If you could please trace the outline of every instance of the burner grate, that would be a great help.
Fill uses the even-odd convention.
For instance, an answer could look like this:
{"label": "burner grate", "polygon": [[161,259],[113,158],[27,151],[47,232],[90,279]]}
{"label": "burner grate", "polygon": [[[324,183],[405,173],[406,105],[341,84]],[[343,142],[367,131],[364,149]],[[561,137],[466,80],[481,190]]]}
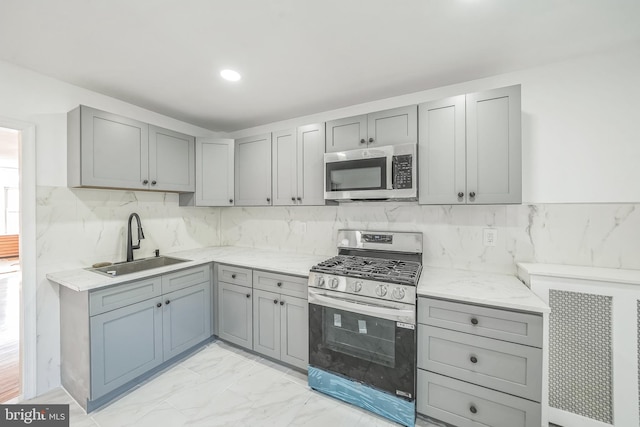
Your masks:
{"label": "burner grate", "polygon": [[412,261],[388,259],[355,256],[339,255],[320,263],[312,268],[311,271],[320,272],[330,274],[362,278],[366,279],[390,282],[401,284],[416,285],[422,268],[420,263]]}

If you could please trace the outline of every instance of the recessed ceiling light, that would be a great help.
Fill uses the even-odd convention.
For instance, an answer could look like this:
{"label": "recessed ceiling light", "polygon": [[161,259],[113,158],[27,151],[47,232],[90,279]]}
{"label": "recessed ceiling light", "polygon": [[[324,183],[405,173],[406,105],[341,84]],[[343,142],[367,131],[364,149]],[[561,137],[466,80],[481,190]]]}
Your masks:
{"label": "recessed ceiling light", "polygon": [[238,81],[241,79],[241,75],[236,71],[228,69],[225,69],[220,72],[221,77],[225,79],[226,80],[236,82],[234,81]]}

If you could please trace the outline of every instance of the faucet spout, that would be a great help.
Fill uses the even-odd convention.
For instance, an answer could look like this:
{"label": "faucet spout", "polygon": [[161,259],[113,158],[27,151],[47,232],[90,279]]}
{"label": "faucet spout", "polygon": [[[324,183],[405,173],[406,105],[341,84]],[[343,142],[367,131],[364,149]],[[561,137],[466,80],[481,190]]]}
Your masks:
{"label": "faucet spout", "polygon": [[[128,224],[127,247],[127,257],[126,261],[129,262],[134,260],[133,253],[133,249],[140,249],[140,240],[144,239],[144,235],[139,215],[136,213],[132,213],[128,219]],[[136,245],[133,245],[132,234],[132,221],[135,217],[137,224],[138,231],[137,234],[137,239],[138,241]]]}

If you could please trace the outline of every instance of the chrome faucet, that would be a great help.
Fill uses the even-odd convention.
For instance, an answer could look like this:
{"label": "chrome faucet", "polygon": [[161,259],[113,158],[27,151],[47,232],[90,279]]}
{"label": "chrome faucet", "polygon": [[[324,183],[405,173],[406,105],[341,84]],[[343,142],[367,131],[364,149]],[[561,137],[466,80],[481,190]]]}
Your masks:
{"label": "chrome faucet", "polygon": [[[144,235],[139,215],[137,213],[133,213],[129,216],[128,223],[127,251],[127,257],[126,261],[129,262],[134,260],[133,255],[133,249],[140,249],[140,240],[144,239]],[[131,226],[132,224],[132,220],[135,216],[137,224],[138,232],[137,236],[138,238],[138,243],[135,245],[133,245],[132,240],[132,230]]]}

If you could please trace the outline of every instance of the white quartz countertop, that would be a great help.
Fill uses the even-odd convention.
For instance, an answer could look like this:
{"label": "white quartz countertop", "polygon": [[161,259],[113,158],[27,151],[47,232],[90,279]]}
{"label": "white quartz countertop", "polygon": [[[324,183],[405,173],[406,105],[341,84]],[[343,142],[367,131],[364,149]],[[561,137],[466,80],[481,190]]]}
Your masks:
{"label": "white quartz countertop", "polygon": [[330,255],[313,255],[280,251],[230,246],[221,246],[219,247],[209,247],[165,254],[165,255],[188,260],[187,262],[120,276],[111,277],[83,269],[79,269],[50,273],[46,275],[47,279],[76,291],[87,291],[152,276],[155,276],[182,269],[211,262],[216,262],[299,276],[308,276],[309,271],[312,266],[330,257]]}
{"label": "white quartz countertop", "polygon": [[640,285],[640,270],[621,269],[579,266],[554,264],[532,263],[517,263],[518,269],[518,274],[525,283],[530,284],[530,276],[542,276],[585,280],[625,284]]}
{"label": "white quartz countertop", "polygon": [[417,291],[418,296],[433,297],[524,311],[540,313],[546,313],[550,312],[548,305],[514,275],[488,273],[428,267],[423,267]]}

